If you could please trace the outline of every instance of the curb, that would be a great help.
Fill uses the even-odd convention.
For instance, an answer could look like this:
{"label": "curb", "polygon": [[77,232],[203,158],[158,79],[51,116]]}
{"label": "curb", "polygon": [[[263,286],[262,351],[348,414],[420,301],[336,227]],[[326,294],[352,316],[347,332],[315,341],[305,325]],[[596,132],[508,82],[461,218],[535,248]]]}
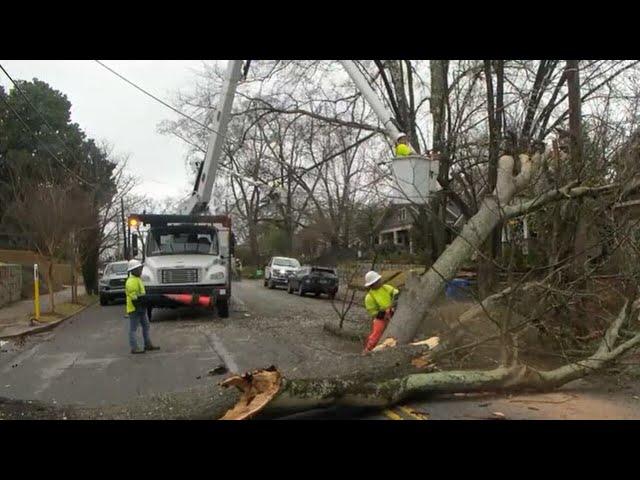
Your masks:
{"label": "curb", "polygon": [[0,339],[14,338],[47,331],[52,329],[70,318],[75,316],[97,303],[96,301],[84,306],[77,311],[72,314],[65,317],[54,322],[32,328],[23,332],[7,335],[0,335]]}

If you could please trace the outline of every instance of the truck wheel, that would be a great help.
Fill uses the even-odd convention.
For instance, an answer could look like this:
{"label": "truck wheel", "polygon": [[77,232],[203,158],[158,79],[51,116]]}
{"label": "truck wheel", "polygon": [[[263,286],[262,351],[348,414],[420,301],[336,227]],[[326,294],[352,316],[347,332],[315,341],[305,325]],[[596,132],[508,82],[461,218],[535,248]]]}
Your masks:
{"label": "truck wheel", "polygon": [[103,295],[100,295],[100,304],[101,306],[105,306],[109,304],[107,297]]}
{"label": "truck wheel", "polygon": [[267,287],[268,285],[268,281],[265,277],[263,284],[264,287]]}
{"label": "truck wheel", "polygon": [[319,292],[315,292],[315,297],[317,297],[315,298],[320,297],[321,293]]}
{"label": "truck wheel", "polygon": [[272,280],[270,279],[268,282],[268,288],[270,289],[274,289],[275,287],[275,286]]}
{"label": "truck wheel", "polygon": [[291,282],[288,282],[287,291],[289,294],[293,294],[293,290]]}
{"label": "truck wheel", "polygon": [[305,293],[302,286],[302,282],[299,286],[298,291],[298,295],[302,297],[303,295],[304,297]]}
{"label": "truck wheel", "polygon": [[220,299],[216,301],[216,307],[218,311],[219,316],[222,318],[227,318],[229,315],[229,300],[227,299]]}

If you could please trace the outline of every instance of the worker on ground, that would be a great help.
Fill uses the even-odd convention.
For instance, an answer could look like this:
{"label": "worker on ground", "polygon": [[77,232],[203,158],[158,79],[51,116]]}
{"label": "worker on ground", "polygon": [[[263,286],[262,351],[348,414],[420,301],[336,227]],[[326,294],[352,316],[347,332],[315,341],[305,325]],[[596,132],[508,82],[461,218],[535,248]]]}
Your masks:
{"label": "worker on ground", "polygon": [[365,307],[373,322],[372,326],[372,330],[367,340],[365,348],[365,352],[371,351],[377,344],[394,313],[399,291],[391,285],[383,284],[381,275],[374,271],[369,271],[365,276],[365,286],[368,290],[365,300]]}
{"label": "worker on ground", "polygon": [[401,132],[396,135],[396,140],[395,153],[397,157],[407,156],[411,155],[415,155],[415,152],[409,143],[408,138],[406,134]]}
{"label": "worker on ground", "polygon": [[[159,347],[153,345],[150,338],[150,324],[146,314],[144,302],[145,289],[142,281],[140,277],[143,269],[142,263],[137,260],[133,259],[128,262],[128,270],[129,276],[126,281],[125,285],[126,299],[126,309],[129,319],[129,341],[132,354],[139,354],[154,350],[159,350]],[[144,349],[139,349],[136,337],[139,324],[142,326],[144,345]]]}

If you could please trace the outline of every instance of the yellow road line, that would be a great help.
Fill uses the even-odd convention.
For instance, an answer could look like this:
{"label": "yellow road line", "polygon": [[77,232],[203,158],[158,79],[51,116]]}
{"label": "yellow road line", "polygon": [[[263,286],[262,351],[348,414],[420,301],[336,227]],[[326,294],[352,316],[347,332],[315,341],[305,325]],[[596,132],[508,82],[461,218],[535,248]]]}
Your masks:
{"label": "yellow road line", "polygon": [[386,416],[392,420],[404,420],[402,417],[395,412],[389,409],[385,409],[383,412],[385,416]]}
{"label": "yellow road line", "polygon": [[428,415],[423,414],[411,408],[409,408],[405,406],[399,406],[398,408],[403,412],[414,419],[419,420],[428,420]]}

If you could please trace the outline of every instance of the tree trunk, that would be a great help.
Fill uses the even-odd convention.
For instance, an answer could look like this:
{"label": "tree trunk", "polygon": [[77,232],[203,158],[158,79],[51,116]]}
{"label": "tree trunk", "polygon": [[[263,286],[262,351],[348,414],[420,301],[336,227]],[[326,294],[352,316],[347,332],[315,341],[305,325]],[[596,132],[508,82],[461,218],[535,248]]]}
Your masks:
{"label": "tree trunk", "polygon": [[449,167],[446,133],[446,122],[448,86],[448,60],[430,60],[431,95],[430,102],[430,111],[433,123],[433,140],[432,149],[437,152],[440,159],[439,163],[438,180],[442,187],[441,191],[436,193],[430,201],[431,218],[431,227],[433,234],[433,245],[431,262],[435,262],[445,249],[447,233],[446,226],[448,197],[447,193],[449,188]]}
{"label": "tree trunk", "polygon": [[[579,71],[579,64],[577,60],[567,60],[565,72],[567,80],[569,111],[570,152],[572,171],[572,177],[580,181],[583,177],[584,164],[582,135],[581,96],[581,89]],[[575,228],[573,232],[573,252],[575,256],[573,272],[575,277],[580,276],[587,258],[586,246],[587,242],[588,221],[585,215],[583,199],[579,199],[572,215],[575,219]]]}
{"label": "tree trunk", "polygon": [[249,241],[250,253],[251,261],[250,259],[251,264],[256,266],[260,265],[260,257],[258,239],[256,228],[255,224],[248,226]]}
{"label": "tree trunk", "polygon": [[473,253],[478,250],[502,219],[502,208],[508,204],[516,192],[528,185],[534,166],[540,162],[541,155],[537,153],[531,158],[524,154],[520,155],[521,169],[519,175],[513,176],[514,159],[510,156],[504,156],[500,158],[497,187],[493,194],[485,197],[479,210],[467,223],[458,237],[453,241],[430,269],[420,279],[409,275],[397,312],[385,332],[381,340],[393,338],[401,345],[411,342],[423,320],[426,319],[430,307],[444,289],[446,282],[454,278],[462,264],[470,259]]}

